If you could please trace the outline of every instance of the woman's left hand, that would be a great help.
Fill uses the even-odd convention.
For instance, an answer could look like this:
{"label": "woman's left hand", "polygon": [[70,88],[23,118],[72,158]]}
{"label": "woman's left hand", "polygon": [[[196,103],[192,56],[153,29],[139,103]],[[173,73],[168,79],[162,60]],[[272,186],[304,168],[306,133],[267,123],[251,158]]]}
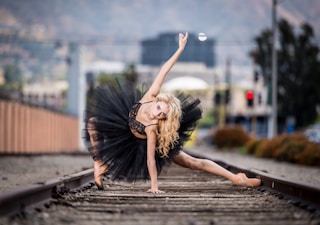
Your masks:
{"label": "woman's left hand", "polygon": [[165,193],[165,192],[158,189],[154,189],[152,188],[147,191],[149,193],[158,194]]}
{"label": "woman's left hand", "polygon": [[186,45],[188,36],[188,32],[186,32],[184,36],[182,33],[179,33],[179,47],[180,49],[184,49]]}

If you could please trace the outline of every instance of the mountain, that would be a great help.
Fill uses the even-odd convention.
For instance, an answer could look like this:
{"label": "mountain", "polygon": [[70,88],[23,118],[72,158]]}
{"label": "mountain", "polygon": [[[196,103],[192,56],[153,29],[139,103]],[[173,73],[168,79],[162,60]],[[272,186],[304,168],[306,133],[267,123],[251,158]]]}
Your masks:
{"label": "mountain", "polygon": [[[160,0],[67,0],[0,0],[0,26],[9,26],[25,34],[55,41],[77,41],[87,45],[103,57],[108,59],[139,62],[140,40],[156,37],[159,33],[169,31],[203,33],[217,41],[216,52],[219,66],[223,67],[226,58],[230,58],[234,67],[250,66],[250,60],[247,52],[254,47],[253,38],[266,28],[271,28],[271,18],[272,0]],[[319,41],[320,29],[320,1],[316,0],[303,1],[299,0],[278,0],[279,3],[277,9],[278,18],[286,18],[293,26],[298,26],[305,21],[311,24]]]}

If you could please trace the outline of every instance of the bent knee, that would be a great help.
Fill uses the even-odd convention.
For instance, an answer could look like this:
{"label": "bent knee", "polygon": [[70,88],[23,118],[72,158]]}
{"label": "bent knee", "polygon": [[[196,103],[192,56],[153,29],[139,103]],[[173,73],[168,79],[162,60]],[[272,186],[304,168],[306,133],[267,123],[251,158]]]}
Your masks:
{"label": "bent knee", "polygon": [[88,121],[87,125],[87,129],[90,135],[94,134],[95,133],[96,133],[95,129],[96,129],[95,125],[94,125],[97,120],[95,117],[91,117]]}

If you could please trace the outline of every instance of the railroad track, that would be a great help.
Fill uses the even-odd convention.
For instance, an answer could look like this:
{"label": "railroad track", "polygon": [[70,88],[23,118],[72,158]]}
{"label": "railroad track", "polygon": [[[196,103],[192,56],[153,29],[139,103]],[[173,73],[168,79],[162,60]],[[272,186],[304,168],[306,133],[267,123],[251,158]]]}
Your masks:
{"label": "railroad track", "polygon": [[134,184],[121,181],[113,182],[106,178],[105,181],[106,191],[99,191],[93,184],[93,170],[91,169],[66,177],[51,180],[41,184],[35,184],[22,189],[0,195],[0,224],[117,224],[186,224],[190,225],[201,224],[275,224],[279,225],[284,224],[320,224],[320,188],[273,177],[260,171],[245,170],[221,161],[215,161],[233,172],[244,172],[251,177],[261,177],[263,184],[260,188],[248,188],[235,186],[225,179],[200,172],[178,167],[173,165],[159,177],[160,188],[167,193],[158,195],[154,195],[146,192],[149,187],[148,183],[139,181]]}

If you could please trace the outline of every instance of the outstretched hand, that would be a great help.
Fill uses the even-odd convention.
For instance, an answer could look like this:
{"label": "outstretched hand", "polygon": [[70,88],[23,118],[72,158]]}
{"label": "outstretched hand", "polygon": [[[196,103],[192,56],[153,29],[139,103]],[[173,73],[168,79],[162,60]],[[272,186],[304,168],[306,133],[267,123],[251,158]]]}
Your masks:
{"label": "outstretched hand", "polygon": [[186,32],[185,35],[181,33],[179,33],[179,48],[184,49],[186,45],[188,36],[188,32]]}

